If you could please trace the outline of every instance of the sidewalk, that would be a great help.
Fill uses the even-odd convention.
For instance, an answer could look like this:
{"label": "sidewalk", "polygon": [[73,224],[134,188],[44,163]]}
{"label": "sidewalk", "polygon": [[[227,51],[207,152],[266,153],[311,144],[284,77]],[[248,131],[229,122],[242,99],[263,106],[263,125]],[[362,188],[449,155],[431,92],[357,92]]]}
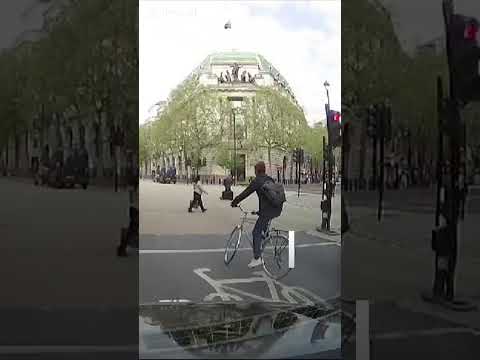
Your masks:
{"label": "sidewalk", "polygon": [[[440,306],[426,303],[419,297],[422,292],[431,290],[434,272],[434,254],[431,248],[431,234],[434,218],[433,212],[424,214],[415,212],[387,210],[381,222],[377,221],[376,206],[350,206],[348,209],[351,222],[351,230],[343,236],[342,256],[342,296],[349,299],[368,299],[381,302],[390,301],[397,307],[419,314],[427,314],[469,327],[480,329],[480,311],[463,313],[448,310]],[[456,296],[474,299],[480,309],[480,289],[478,285],[478,275],[480,268],[480,245],[478,241],[476,229],[480,216],[475,214],[469,214],[460,226],[459,254],[456,273]]]}
{"label": "sidewalk", "polygon": [[[96,187],[104,189],[110,189],[114,190],[114,182],[113,178],[98,177],[94,178],[90,178],[89,182],[89,186]],[[0,180],[4,179],[8,181],[13,181],[21,183],[29,183],[33,185],[34,181],[32,177],[28,176],[13,175],[9,176],[0,176]],[[120,178],[118,188],[120,192],[126,190],[126,187]]]}

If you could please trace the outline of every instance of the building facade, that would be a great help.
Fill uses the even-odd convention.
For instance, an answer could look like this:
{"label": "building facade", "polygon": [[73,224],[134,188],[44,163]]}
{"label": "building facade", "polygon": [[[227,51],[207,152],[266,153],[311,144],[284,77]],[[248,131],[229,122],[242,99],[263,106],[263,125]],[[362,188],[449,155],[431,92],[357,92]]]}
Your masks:
{"label": "building facade", "polygon": [[[270,87],[278,90],[300,109],[301,109],[288,83],[278,70],[259,54],[250,52],[229,51],[210,54],[190,75],[198,80],[199,84],[207,87],[218,95],[227,99],[230,103],[233,109],[231,116],[236,126],[242,127],[244,120],[241,109],[245,100],[253,98],[261,87]],[[237,155],[236,171],[232,170],[232,175],[237,177],[238,182],[247,181],[254,176],[254,165],[261,160],[265,162],[268,174],[278,181],[291,182],[295,181],[296,168],[292,158],[292,153],[272,149],[269,162],[267,151],[259,149],[251,150],[246,147],[244,143],[249,134],[245,131],[235,134],[235,139],[230,137],[224,140],[231,152],[235,151]],[[179,179],[186,178],[194,173],[198,173],[203,182],[212,183],[219,183],[228,175],[229,171],[218,164],[215,148],[205,150],[201,164],[197,169],[193,166],[188,166],[182,158],[181,154],[168,154],[159,159],[154,160],[147,166],[148,170],[165,167],[175,166]],[[308,165],[301,169],[303,173],[307,173]]]}

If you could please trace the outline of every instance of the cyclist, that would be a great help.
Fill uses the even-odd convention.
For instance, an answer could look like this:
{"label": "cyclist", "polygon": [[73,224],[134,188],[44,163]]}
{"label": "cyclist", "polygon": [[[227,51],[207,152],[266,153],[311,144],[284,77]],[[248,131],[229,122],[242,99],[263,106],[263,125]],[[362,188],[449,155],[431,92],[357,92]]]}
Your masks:
{"label": "cyclist", "polygon": [[249,268],[253,268],[262,265],[261,256],[261,247],[263,236],[266,231],[271,220],[281,215],[283,205],[275,206],[270,202],[263,191],[262,187],[267,181],[274,182],[274,181],[270,176],[266,175],[265,163],[263,161],[259,161],[255,166],[255,177],[244,191],[234,198],[230,205],[235,208],[239,203],[249,196],[254,192],[256,192],[259,200],[259,205],[258,218],[256,222],[252,233],[253,237],[253,258],[248,265]]}

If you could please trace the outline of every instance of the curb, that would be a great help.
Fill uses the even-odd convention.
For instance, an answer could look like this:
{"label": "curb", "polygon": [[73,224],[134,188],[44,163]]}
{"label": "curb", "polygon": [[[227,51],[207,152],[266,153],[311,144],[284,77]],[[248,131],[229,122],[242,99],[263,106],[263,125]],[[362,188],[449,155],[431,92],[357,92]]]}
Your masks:
{"label": "curb", "polygon": [[336,235],[330,235],[320,232],[316,230],[311,230],[313,231],[306,231],[305,233],[308,235],[316,237],[326,241],[335,243],[340,244],[341,244],[341,236],[340,234]]}

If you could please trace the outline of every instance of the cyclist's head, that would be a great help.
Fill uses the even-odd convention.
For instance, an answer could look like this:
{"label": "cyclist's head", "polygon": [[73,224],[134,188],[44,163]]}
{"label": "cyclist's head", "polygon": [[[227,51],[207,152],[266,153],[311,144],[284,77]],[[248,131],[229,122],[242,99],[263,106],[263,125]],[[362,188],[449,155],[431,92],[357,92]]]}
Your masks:
{"label": "cyclist's head", "polygon": [[264,175],[266,171],[265,163],[263,161],[259,161],[255,166],[255,174],[258,175]]}

